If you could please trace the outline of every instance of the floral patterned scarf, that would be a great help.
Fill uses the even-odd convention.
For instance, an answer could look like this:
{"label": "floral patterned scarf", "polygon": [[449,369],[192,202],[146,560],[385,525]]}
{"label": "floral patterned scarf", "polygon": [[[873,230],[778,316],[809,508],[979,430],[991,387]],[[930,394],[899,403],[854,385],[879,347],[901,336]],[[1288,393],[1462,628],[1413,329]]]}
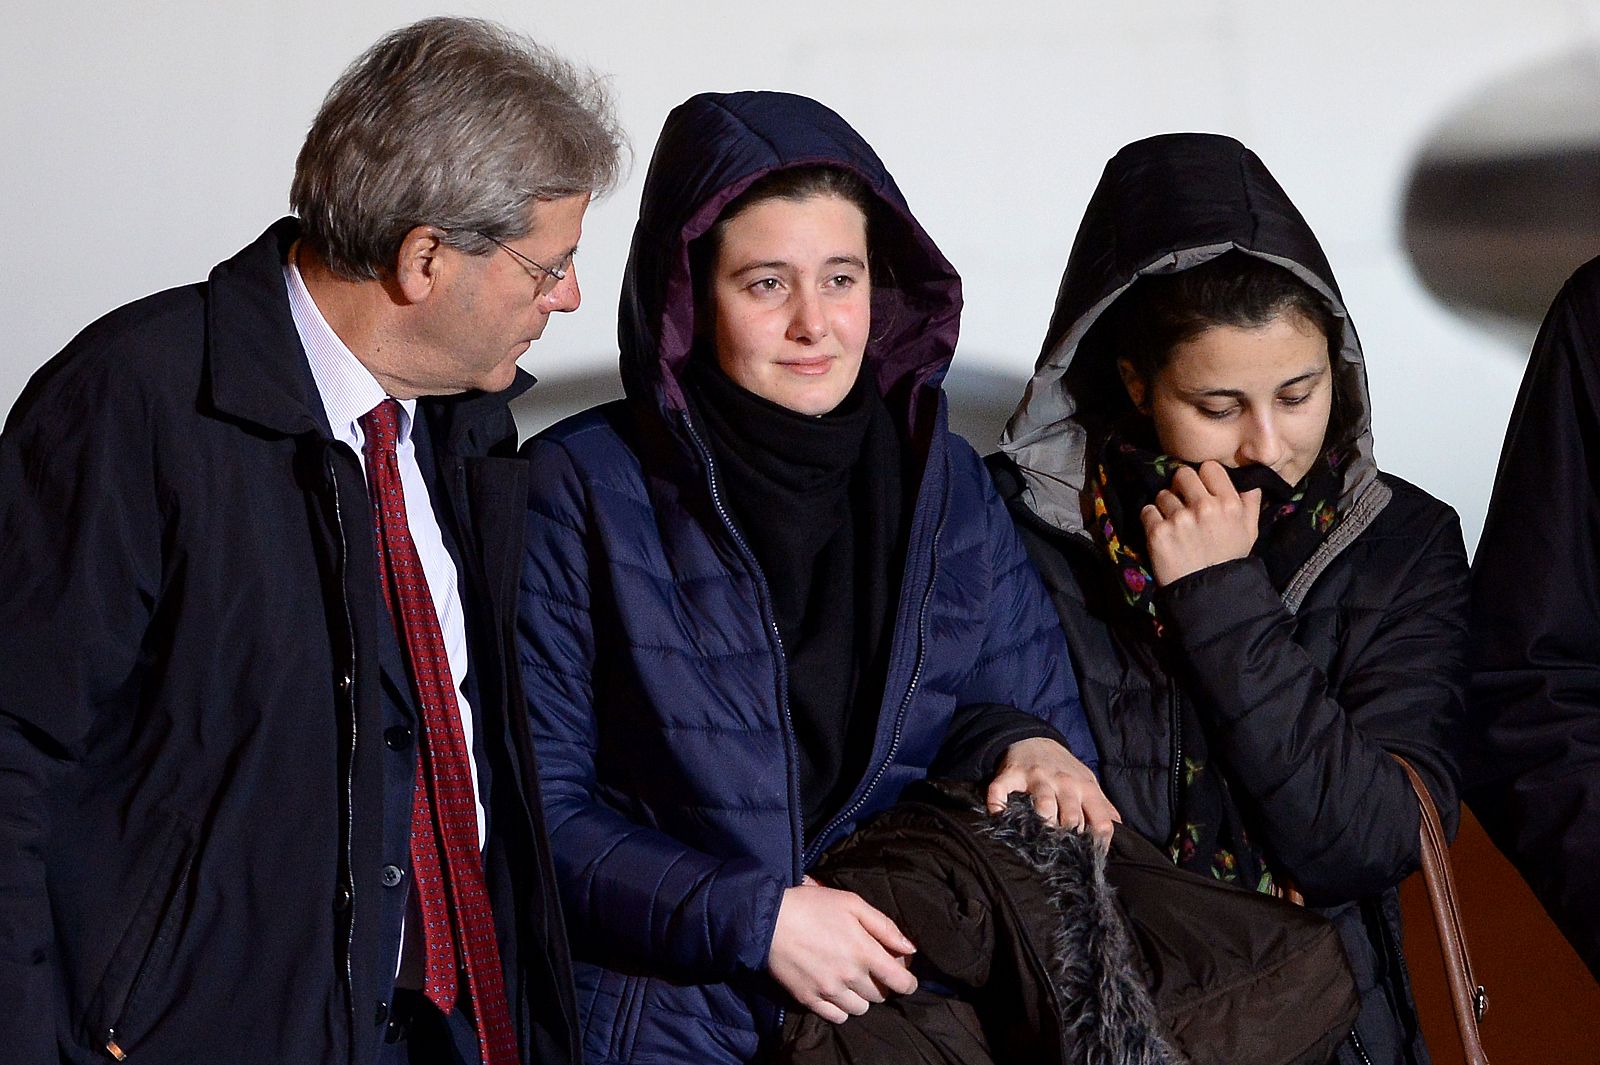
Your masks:
{"label": "floral patterned scarf", "polygon": [[[1155,585],[1147,560],[1147,548],[1140,511],[1169,485],[1178,468],[1197,465],[1157,452],[1147,430],[1126,426],[1107,435],[1100,448],[1087,485],[1092,510],[1091,533],[1104,550],[1117,574],[1119,587],[1131,610],[1150,618],[1158,635],[1161,627],[1153,601]],[[1259,533],[1251,554],[1262,559],[1274,587],[1281,590],[1337,524],[1336,505],[1352,449],[1331,447],[1321,454],[1310,472],[1296,485],[1290,485],[1265,466],[1230,468],[1227,472],[1240,493],[1260,487],[1263,497]]]}
{"label": "floral patterned scarf", "polygon": [[[1160,646],[1164,630],[1154,601],[1155,583],[1147,559],[1148,550],[1139,513],[1186,463],[1156,450],[1148,423],[1143,421],[1110,432],[1099,449],[1086,487],[1092,512],[1090,530],[1109,562],[1115,583],[1138,627]],[[1276,884],[1264,856],[1252,845],[1245,822],[1231,796],[1225,772],[1210,765],[1204,728],[1190,700],[1181,698],[1179,721],[1183,753],[1175,834],[1167,847],[1174,864],[1200,874],[1243,884],[1271,894]],[[1264,466],[1228,470],[1237,490],[1263,489],[1259,534],[1251,554],[1262,559],[1274,587],[1281,591],[1337,524],[1337,502],[1352,450],[1338,447],[1326,449],[1300,483],[1291,486]]]}

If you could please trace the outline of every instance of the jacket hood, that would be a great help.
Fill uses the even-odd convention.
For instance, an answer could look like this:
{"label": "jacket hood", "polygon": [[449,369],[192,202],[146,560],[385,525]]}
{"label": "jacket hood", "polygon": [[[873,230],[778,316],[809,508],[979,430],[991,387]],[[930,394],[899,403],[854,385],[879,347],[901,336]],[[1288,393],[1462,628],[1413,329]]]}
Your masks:
{"label": "jacket hood", "polygon": [[694,341],[695,289],[691,273],[690,244],[709,230],[727,205],[758,178],[777,170],[823,163],[852,171],[864,179],[879,203],[871,220],[872,328],[862,372],[872,372],[895,413],[920,428],[931,422],[921,397],[938,388],[954,351],[962,302],[958,275],[912,215],[894,181],[870,146],[835,112],[809,98],[775,91],[696,95],[669,113],[649,166],[637,224],[624,277],[619,316],[621,374],[626,394],[636,400],[652,398],[671,424],[686,406],[680,381]]}
{"label": "jacket hood", "polygon": [[1213,134],[1182,133],[1156,136],[1127,145],[1109,161],[1089,203],[1072,248],[1035,372],[1001,439],[1001,448],[1016,464],[1024,482],[1024,502],[1045,522],[1069,534],[1083,532],[1081,494],[1085,486],[1090,438],[1128,407],[1112,351],[1095,342],[1090,326],[1141,276],[1182,271],[1234,249],[1284,266],[1324,298],[1343,328],[1334,370],[1338,376],[1341,427],[1356,452],[1347,471],[1339,508],[1343,513],[1376,479],[1370,432],[1370,407],[1362,349],[1325,256],[1309,226],[1258,157],[1235,139]]}

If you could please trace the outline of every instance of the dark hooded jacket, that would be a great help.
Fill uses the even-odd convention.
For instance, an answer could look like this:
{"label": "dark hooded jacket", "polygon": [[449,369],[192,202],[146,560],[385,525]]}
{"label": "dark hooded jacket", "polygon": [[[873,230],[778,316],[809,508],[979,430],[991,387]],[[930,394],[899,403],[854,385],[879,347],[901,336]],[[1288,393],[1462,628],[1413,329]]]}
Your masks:
{"label": "dark hooded jacket", "polygon": [[[750,1060],[781,1020],[780,992],[764,971],[781,896],[824,849],[946,756],[952,721],[987,703],[1015,708],[1051,722],[1084,761],[1095,763],[1060,631],[1044,590],[983,467],[965,441],[948,433],[941,382],[953,352],[961,303],[958,277],[914,219],[876,155],[837,115],[811,100],[775,92],[696,96],[669,115],[648,175],[623,291],[619,335],[626,399],[568,419],[528,443],[532,482],[522,597],[522,661],[563,899],[579,957],[576,973],[585,1053],[590,1062],[737,1062]],[[858,172],[879,200],[872,250],[889,268],[874,277],[873,330],[862,372],[872,373],[914,461],[906,548],[884,692],[864,773],[845,803],[810,839],[803,832],[785,664],[765,579],[720,494],[712,456],[681,386],[694,332],[690,245],[753,180],[775,169],[820,162]]]}
{"label": "dark hooded jacket", "polygon": [[1482,746],[1465,772],[1468,802],[1496,843],[1516,864],[1590,969],[1600,980],[1600,749],[1600,259],[1579,268],[1553,303],[1534,347],[1508,429],[1485,528],[1474,560],[1472,594],[1472,686],[1469,702]]}
{"label": "dark hooded jacket", "polygon": [[[1354,1036],[1339,1052],[1346,1065],[1427,1061],[1401,952],[1397,884],[1419,864],[1418,807],[1392,751],[1415,764],[1452,829],[1457,809],[1455,748],[1463,723],[1466,562],[1457,518],[1450,508],[1374,465],[1363,354],[1325,257],[1304,220],[1255,155],[1228,137],[1181,133],[1127,145],[1108,165],[1080,226],[1037,368],[991,466],[1058,607],[1101,756],[1104,787],[1128,825],[1162,847],[1172,843],[1185,750],[1182,703],[1195,709],[1210,749],[1271,868],[1332,917],[1341,931],[1363,1001]],[[1129,407],[1110,352],[1098,344],[1090,326],[1139,276],[1185,269],[1232,249],[1267,259],[1291,271],[1325,299],[1343,326],[1335,365],[1338,418],[1356,452],[1345,471],[1338,524],[1280,593],[1255,556],[1207,567],[1158,590],[1155,604],[1166,631],[1157,649],[1149,625],[1132,625],[1105,557],[1084,526],[1089,439]]]}

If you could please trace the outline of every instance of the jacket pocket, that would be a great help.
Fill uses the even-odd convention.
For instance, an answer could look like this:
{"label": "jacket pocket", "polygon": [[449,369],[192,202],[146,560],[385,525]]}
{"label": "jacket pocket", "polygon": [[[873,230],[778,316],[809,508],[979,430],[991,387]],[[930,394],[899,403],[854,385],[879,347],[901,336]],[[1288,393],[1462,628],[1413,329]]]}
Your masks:
{"label": "jacket pocket", "polygon": [[581,1024],[583,1028],[583,1056],[585,1061],[603,1065],[630,1061],[643,1010],[644,991],[648,977],[577,962],[575,972]]}
{"label": "jacket pocket", "polygon": [[649,982],[648,977],[640,975],[627,975],[623,980],[619,1003],[613,1050],[618,1061],[631,1061],[644,1010],[646,989]]}
{"label": "jacket pocket", "polygon": [[130,1047],[144,1035],[151,990],[159,983],[155,975],[170,965],[186,906],[196,841],[196,827],[184,817],[172,814],[166,832],[158,840],[157,858],[145,867],[149,872],[141,886],[127,897],[137,899],[127,924],[114,949],[87,1013],[94,1027],[89,1033],[92,1043],[118,1062],[127,1059]]}

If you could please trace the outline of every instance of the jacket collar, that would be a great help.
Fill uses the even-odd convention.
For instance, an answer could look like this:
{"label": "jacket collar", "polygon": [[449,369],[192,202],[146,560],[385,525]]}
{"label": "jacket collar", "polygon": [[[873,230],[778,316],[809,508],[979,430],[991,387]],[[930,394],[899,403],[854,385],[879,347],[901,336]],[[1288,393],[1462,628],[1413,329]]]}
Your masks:
{"label": "jacket collar", "polygon": [[[282,270],[300,228],[296,218],[284,218],[273,224],[255,241],[213,269],[207,283],[207,385],[212,403],[219,412],[285,435],[327,434],[315,386],[290,310]],[[533,385],[535,379],[520,369],[510,387],[498,393],[468,392],[457,396],[425,398],[418,406],[430,422],[436,445],[452,450],[487,450],[505,435],[508,419],[507,402]]]}

